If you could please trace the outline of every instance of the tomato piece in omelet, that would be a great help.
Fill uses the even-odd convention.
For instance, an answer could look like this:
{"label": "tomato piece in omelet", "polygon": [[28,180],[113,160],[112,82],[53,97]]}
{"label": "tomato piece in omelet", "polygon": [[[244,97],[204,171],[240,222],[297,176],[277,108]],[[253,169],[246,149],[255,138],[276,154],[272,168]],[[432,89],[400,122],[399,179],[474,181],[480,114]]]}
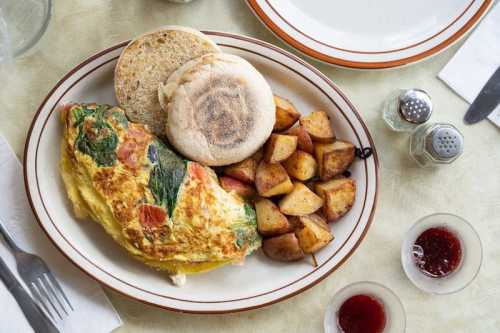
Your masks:
{"label": "tomato piece in omelet", "polygon": [[227,263],[240,262],[262,244],[256,228],[256,219],[254,209],[237,196],[221,189],[214,171],[197,163],[185,160],[177,155],[143,125],[129,122],[121,108],[92,104],[73,104],[65,107],[61,114],[64,128],[61,152],[61,171],[69,198],[73,205],[76,216],[80,218],[89,217],[101,224],[110,235],[133,256],[150,266],[166,271],[171,275],[198,273],[219,267]]}

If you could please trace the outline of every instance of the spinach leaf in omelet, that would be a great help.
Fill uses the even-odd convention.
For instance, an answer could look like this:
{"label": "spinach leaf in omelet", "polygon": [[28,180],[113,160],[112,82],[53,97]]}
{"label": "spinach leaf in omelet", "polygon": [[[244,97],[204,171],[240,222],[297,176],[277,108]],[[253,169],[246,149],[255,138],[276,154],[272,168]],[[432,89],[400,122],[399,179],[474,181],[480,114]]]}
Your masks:
{"label": "spinach leaf in omelet", "polygon": [[121,127],[127,129],[128,127],[128,120],[123,112],[115,111],[111,110],[111,115],[118,123]]}
{"label": "spinach leaf in omelet", "polygon": [[74,122],[73,126],[76,127],[80,126],[83,122],[87,116],[93,115],[96,112],[97,108],[92,108],[85,104],[82,104],[82,105],[71,110],[74,118]]}
{"label": "spinach leaf in omelet", "polygon": [[250,204],[246,203],[245,203],[244,207],[245,213],[246,218],[247,216],[247,223],[252,226],[257,226],[256,213],[254,209]]}
{"label": "spinach leaf in omelet", "polygon": [[166,206],[169,216],[172,216],[176,204],[178,192],[186,173],[187,161],[179,157],[172,151],[167,148],[163,143],[156,139],[148,148],[148,158],[154,165],[150,174],[149,185],[156,204],[160,206]]}
{"label": "spinach leaf in omelet", "polygon": [[[75,125],[77,124],[79,128],[78,135],[76,139],[75,144],[79,151],[87,155],[91,156],[98,166],[103,167],[108,167],[113,165],[116,160],[116,148],[118,144],[118,137],[112,128],[103,118],[103,112],[109,107],[104,105],[100,105],[95,108],[91,108],[84,105],[80,108],[73,109],[73,114],[75,118]],[[93,122],[89,124],[85,124],[84,119],[90,116],[93,117]]]}
{"label": "spinach leaf in omelet", "polygon": [[256,248],[260,246],[261,239],[259,235],[256,230],[256,224],[257,226],[256,218],[256,214],[254,209],[250,205],[246,203],[244,206],[245,216],[246,219],[244,223],[241,223],[233,225],[232,228],[236,237],[236,247],[241,248],[246,244],[251,251]]}

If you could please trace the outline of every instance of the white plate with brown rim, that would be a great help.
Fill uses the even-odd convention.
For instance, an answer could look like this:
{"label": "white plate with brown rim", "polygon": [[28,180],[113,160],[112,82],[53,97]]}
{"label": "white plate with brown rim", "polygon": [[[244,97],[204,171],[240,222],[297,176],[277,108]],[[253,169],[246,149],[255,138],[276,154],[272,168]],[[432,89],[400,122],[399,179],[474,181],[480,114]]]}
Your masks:
{"label": "white plate with brown rim", "polygon": [[423,0],[419,1],[401,0],[330,1],[321,0],[245,0],[250,8],[266,27],[287,43],[306,55],[329,64],[351,68],[364,69],[378,69],[402,66],[423,60],[444,50],[462,37],[476,25],[492,5],[494,0]]}
{"label": "white plate with brown rim", "polygon": [[315,285],[339,267],[354,251],[365,235],[372,221],[375,208],[378,188],[378,162],[373,141],[366,126],[350,101],[331,81],[317,70],[297,57],[270,44],[244,36],[207,30],[208,35],[226,52],[241,56],[253,64],[268,80],[275,93],[291,100],[303,114],[319,109],[329,112],[338,137],[352,141],[357,147],[372,147],[374,155],[366,160],[357,160],[350,169],[357,184],[356,201],[351,211],[338,222],[331,225],[335,240],[316,254],[317,264],[315,268],[309,259],[294,263],[280,263],[267,258],[259,251],[246,259],[245,266],[228,266],[206,273],[190,276],[185,287],[174,287],[165,274],[148,268],[132,258],[104,232],[101,226],[90,221],[80,221],[73,216],[58,169],[59,151],[62,129],[56,109],[58,105],[70,102],[91,102],[116,104],[113,86],[113,72],[117,59],[127,42],[116,45],[92,56],[74,68],[57,83],[44,100],[34,118],[26,142],[24,163],[25,183],[31,206],[42,228],[57,247],[70,261],[102,284],[134,299],[170,310],[195,313],[218,313],[242,311],[268,305],[293,296]]}

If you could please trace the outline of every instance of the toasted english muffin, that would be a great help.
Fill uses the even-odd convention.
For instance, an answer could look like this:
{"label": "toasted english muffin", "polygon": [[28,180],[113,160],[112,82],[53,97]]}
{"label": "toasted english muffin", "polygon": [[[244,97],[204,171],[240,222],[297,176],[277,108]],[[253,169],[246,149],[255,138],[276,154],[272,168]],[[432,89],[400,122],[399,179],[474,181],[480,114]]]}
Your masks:
{"label": "toasted english muffin", "polygon": [[123,50],[115,68],[115,77],[114,81],[116,97],[120,105],[125,111],[130,120],[148,125],[149,129],[158,135],[163,134],[165,123],[165,118],[158,101],[158,87],[161,82],[165,82],[170,75],[179,67],[190,60],[205,54],[220,52],[218,46],[206,36],[194,29],[177,26],[166,26],[136,38]]}
{"label": "toasted english muffin", "polygon": [[187,63],[174,72],[164,85],[160,85],[158,93],[160,102],[167,115],[165,132],[171,144],[182,154],[188,158],[210,166],[226,165],[241,161],[256,152],[265,142],[271,133],[275,122],[275,106],[271,89],[265,79],[250,63],[238,56],[220,53],[215,53],[202,56]]}

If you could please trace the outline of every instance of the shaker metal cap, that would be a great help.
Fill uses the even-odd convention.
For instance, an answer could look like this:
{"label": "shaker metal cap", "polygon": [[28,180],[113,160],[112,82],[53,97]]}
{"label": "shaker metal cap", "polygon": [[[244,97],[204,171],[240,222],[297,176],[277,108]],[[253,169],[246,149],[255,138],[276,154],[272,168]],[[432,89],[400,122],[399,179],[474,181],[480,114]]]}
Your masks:
{"label": "shaker metal cap", "polygon": [[400,94],[398,99],[399,105],[398,109],[403,119],[409,122],[417,124],[421,124],[425,122],[430,118],[433,109],[432,102],[429,95],[425,91],[418,89],[408,89]]}
{"label": "shaker metal cap", "polygon": [[431,151],[432,155],[439,159],[444,160],[449,160],[454,159],[460,155],[463,150],[464,140],[462,134],[454,127],[450,125],[438,125],[433,129],[428,138],[430,139],[429,143],[430,143],[432,149]]}

